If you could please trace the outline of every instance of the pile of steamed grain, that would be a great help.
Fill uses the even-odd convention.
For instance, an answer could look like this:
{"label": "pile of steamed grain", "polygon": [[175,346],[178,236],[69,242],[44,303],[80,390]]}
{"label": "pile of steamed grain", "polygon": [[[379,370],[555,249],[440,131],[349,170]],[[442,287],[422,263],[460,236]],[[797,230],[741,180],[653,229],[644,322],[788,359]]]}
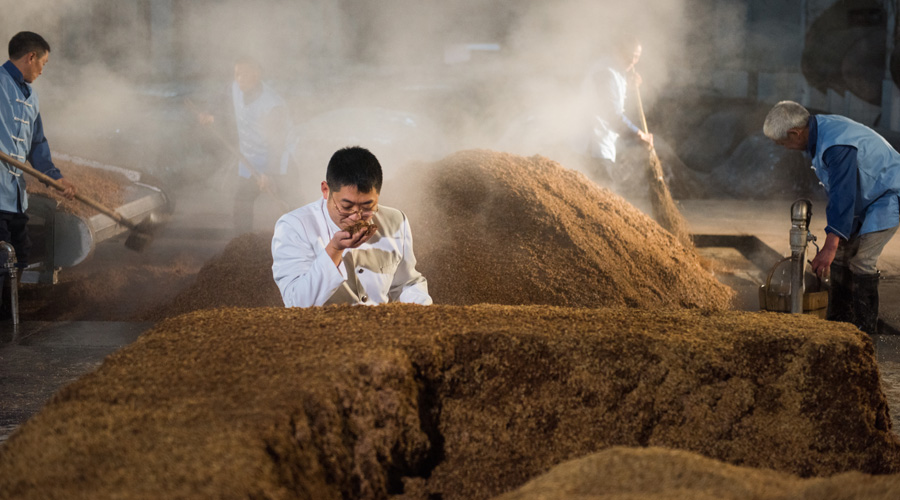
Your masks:
{"label": "pile of steamed grain", "polygon": [[127,321],[155,319],[154,311],[172,300],[172,290],[183,288],[194,282],[197,271],[203,263],[203,259],[184,251],[165,253],[165,257],[148,258],[153,252],[139,253],[122,249],[113,262],[98,258],[62,272],[58,284],[22,284],[19,291],[20,313],[24,321]]}
{"label": "pile of steamed grain", "polygon": [[[620,197],[594,184],[582,175],[547,159],[481,151],[464,151],[431,165],[416,165],[399,177],[405,184],[386,185],[384,191],[411,217],[418,268],[426,277],[435,303],[463,305],[485,303],[512,305],[533,304],[584,307],[628,305],[634,307],[696,307],[718,309],[728,307],[733,291],[716,281],[712,273],[702,268],[694,251],[681,245],[672,235]],[[159,319],[195,310],[227,306],[278,306],[283,304],[271,272],[270,234],[256,234],[237,237],[222,254],[203,267],[196,282],[167,306],[157,310],[146,319]],[[419,193],[417,197],[400,197],[402,191]]]}
{"label": "pile of steamed grain", "polygon": [[900,475],[874,477],[856,472],[845,473],[826,478],[801,479],[781,472],[728,465],[687,452],[657,448],[638,449],[618,447],[559,465],[515,491],[501,496],[497,500],[634,500],[743,500],[751,498],[758,500],[820,500],[824,499],[863,500],[894,500],[900,497]]}
{"label": "pile of steamed grain", "polygon": [[587,177],[548,159],[476,150],[459,152],[433,164],[417,165],[402,176],[404,186],[386,184],[383,190],[386,201],[391,196],[410,217],[418,266],[429,282],[429,289],[436,303],[465,305],[478,303],[531,304],[589,307],[624,305],[643,308],[674,307],[726,308],[733,293],[700,265],[696,252],[681,245],[671,234],[620,197],[590,181]]}
{"label": "pile of steamed grain", "polygon": [[169,319],[105,361],[98,370],[62,390],[0,449],[0,498],[330,498],[485,499],[514,489],[557,464],[614,446],[678,448],[726,462],[808,476],[826,476],[849,470],[884,474],[900,471],[900,446],[891,429],[871,341],[850,326],[802,316],[693,310],[581,309],[547,307],[390,305],[377,307],[277,308],[207,310]]}
{"label": "pile of steamed grain", "polygon": [[170,302],[161,306],[141,317],[141,319],[156,321],[195,310],[222,307],[250,307],[283,306],[281,295],[272,275],[273,258],[271,252],[272,233],[246,233],[232,240],[221,253],[203,265],[193,282]]}
{"label": "pile of steamed grain", "polygon": [[[93,199],[108,207],[115,209],[123,204],[125,200],[125,190],[131,183],[125,176],[120,173],[109,170],[105,170],[55,158],[54,163],[61,172],[64,178],[76,186],[80,194]],[[45,185],[33,177],[27,176],[28,194],[38,194],[54,198],[59,201],[58,210],[89,217],[98,213],[96,210],[76,200],[68,200],[63,197],[53,188]]]}

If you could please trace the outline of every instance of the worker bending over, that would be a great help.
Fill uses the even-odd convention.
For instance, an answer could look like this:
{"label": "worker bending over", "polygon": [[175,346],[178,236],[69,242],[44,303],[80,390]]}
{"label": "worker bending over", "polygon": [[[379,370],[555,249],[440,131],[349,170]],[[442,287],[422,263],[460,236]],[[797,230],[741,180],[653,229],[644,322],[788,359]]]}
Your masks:
{"label": "worker bending over", "polygon": [[895,233],[900,222],[900,154],[882,137],[870,128],[847,118],[835,115],[811,115],[800,103],[783,101],[774,106],[767,116],[764,125],[764,134],[780,145],[793,150],[805,151],[811,158],[817,176],[827,192],[828,202],[826,210],[826,241],[812,261],[812,269],[818,276],[831,275],[831,284],[827,319],[852,323],[869,334],[877,333],[879,271],[875,266],[885,246]]}
{"label": "worker bending over", "polygon": [[428,293],[426,279],[415,269],[416,261],[413,251],[411,230],[407,217],[399,210],[378,205],[382,179],[382,169],[376,157],[367,149],[349,146],[334,153],[327,167],[326,180],[321,183],[322,198],[284,215],[277,221],[272,242],[273,274],[286,307],[304,307],[346,303],[371,305],[394,301],[427,305],[433,302]]}

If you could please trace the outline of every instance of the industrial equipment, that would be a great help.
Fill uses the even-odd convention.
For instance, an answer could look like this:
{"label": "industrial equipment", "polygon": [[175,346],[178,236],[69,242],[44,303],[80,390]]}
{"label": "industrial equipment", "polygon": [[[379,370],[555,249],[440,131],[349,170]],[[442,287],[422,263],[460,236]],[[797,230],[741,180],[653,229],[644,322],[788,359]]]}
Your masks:
{"label": "industrial equipment", "polygon": [[56,198],[41,194],[29,193],[29,231],[33,244],[29,265],[22,274],[22,283],[36,283],[53,284],[58,282],[58,272],[63,268],[75,266],[90,256],[98,244],[129,231],[134,232],[134,228],[147,220],[158,226],[167,220],[172,211],[172,204],[162,188],[147,180],[141,172],[56,153],[54,157],[82,166],[117,172],[125,177],[128,183],[122,187],[124,202],[119,206],[111,207],[121,218],[120,222],[102,213],[86,216],[60,210],[60,201]]}
{"label": "industrial equipment", "polygon": [[[823,280],[816,278],[815,291],[806,282],[807,246],[811,242],[816,246],[816,236],[809,232],[809,226],[812,215],[812,203],[806,199],[801,199],[794,202],[791,207],[791,219],[790,240],[791,254],[774,265],[769,273],[765,284],[761,285],[759,291],[760,309],[772,311],[789,312],[793,314],[814,314],[824,318],[827,310],[828,293],[823,286]],[[780,264],[790,261],[790,288],[787,293],[772,286],[773,277]]]}

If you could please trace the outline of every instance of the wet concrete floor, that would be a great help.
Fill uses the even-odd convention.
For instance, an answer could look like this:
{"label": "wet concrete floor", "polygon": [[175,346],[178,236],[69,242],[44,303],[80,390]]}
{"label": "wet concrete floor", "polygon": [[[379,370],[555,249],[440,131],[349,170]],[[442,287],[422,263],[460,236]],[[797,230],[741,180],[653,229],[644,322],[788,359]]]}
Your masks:
{"label": "wet concrete floor", "polygon": [[143,332],[151,327],[152,323],[101,322],[24,322],[15,329],[11,323],[0,324],[0,442],[4,441],[15,428],[37,412],[60,388],[98,367],[105,357],[133,341]]}

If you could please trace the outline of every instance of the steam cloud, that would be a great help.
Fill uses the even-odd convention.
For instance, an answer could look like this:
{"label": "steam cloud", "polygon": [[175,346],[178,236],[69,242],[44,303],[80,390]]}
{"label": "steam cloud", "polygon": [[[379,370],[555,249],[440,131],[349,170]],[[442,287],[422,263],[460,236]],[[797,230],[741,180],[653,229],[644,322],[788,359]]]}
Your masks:
{"label": "steam cloud", "polygon": [[[180,98],[186,95],[205,104],[230,83],[234,58],[244,53],[261,60],[268,80],[288,100],[298,140],[295,150],[306,184],[298,190],[298,204],[315,195],[329,156],[337,148],[354,142],[369,148],[383,161],[388,185],[393,170],[405,161],[432,161],[461,148],[490,148],[525,154],[563,155],[565,136],[575,130],[569,114],[578,106],[577,89],[591,60],[602,54],[622,32],[636,35],[643,43],[645,53],[638,67],[645,83],[642,90],[645,107],[651,106],[655,95],[666,88],[672,69],[683,70],[687,62],[684,49],[690,25],[685,12],[700,0],[648,0],[643,2],[506,0],[500,1],[328,0],[244,2],[235,0],[148,0],[129,2],[106,0],[31,0],[4,14],[0,22],[0,38],[7,40],[21,29],[42,33],[53,48],[50,62],[35,86],[40,90],[45,127],[53,149],[166,176],[193,180],[224,173],[219,164],[230,160],[205,148]],[[466,50],[466,44],[497,44],[499,50]],[[471,60],[448,65],[454,50]]]}

